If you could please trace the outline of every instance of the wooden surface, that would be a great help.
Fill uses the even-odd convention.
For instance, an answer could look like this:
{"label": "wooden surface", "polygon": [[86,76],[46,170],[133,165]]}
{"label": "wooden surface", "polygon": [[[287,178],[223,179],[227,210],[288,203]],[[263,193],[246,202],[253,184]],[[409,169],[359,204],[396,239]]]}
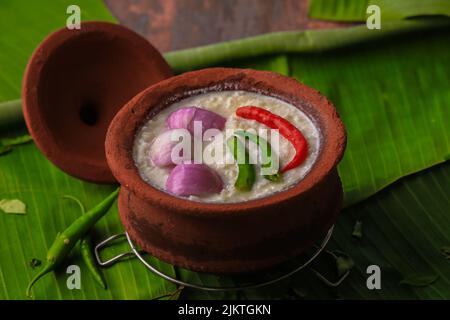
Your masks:
{"label": "wooden surface", "polygon": [[269,32],[340,26],[339,24],[312,20],[308,18],[308,0],[104,0],[115,17],[124,25],[143,35],[162,52],[181,49],[262,34]]}

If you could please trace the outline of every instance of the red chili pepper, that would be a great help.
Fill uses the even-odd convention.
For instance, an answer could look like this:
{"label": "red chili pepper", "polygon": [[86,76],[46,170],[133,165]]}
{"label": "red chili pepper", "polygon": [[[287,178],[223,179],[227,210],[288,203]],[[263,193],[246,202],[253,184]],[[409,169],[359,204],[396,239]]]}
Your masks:
{"label": "red chili pepper", "polygon": [[262,108],[254,106],[244,106],[238,108],[236,111],[236,115],[243,118],[257,121],[267,126],[272,129],[278,129],[281,135],[291,143],[295,149],[296,153],[294,157],[281,171],[283,173],[300,165],[306,158],[308,150],[308,145],[306,140],[301,132],[295,126],[285,119]]}

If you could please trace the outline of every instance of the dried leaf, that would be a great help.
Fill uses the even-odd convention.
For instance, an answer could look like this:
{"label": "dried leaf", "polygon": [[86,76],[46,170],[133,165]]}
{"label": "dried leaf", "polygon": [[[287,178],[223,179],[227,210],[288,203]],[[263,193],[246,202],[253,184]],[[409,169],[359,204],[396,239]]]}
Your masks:
{"label": "dried leaf", "polygon": [[399,283],[411,286],[422,287],[427,286],[435,282],[439,277],[438,275],[434,274],[425,274],[416,273],[405,276],[405,278]]}
{"label": "dried leaf", "polygon": [[352,236],[355,238],[360,239],[362,239],[363,234],[362,233],[362,221],[357,220],[353,228]]}
{"label": "dried leaf", "polygon": [[344,252],[336,250],[336,251],[332,252],[336,255],[336,264],[338,275],[339,278],[349,271],[354,267],[354,262],[352,258]]}
{"label": "dried leaf", "polygon": [[14,214],[26,214],[26,206],[21,200],[15,199],[4,199],[0,200],[0,209],[2,209],[5,213]]}
{"label": "dried leaf", "polygon": [[184,286],[179,286],[175,291],[164,294],[153,298],[152,300],[178,300],[184,288]]}
{"label": "dried leaf", "polygon": [[30,267],[33,269],[34,269],[42,264],[42,261],[36,258],[32,258],[29,263]]}
{"label": "dried leaf", "polygon": [[450,246],[442,246],[440,250],[442,255],[447,259],[450,259]]}

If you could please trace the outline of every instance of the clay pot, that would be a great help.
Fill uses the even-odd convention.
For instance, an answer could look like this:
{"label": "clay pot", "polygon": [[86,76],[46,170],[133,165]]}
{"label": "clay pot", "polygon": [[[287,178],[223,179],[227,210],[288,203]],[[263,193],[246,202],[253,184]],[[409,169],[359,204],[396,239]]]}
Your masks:
{"label": "clay pot", "polygon": [[[336,220],[342,204],[342,188],[335,168],[344,153],[346,141],[345,129],[332,104],[318,92],[290,78],[273,73],[251,70],[214,68],[183,74],[158,83],[141,92],[124,106],[112,121],[107,134],[106,151],[108,163],[114,175],[122,186],[119,198],[119,210],[121,219],[129,235],[142,249],[167,262],[193,270],[217,273],[244,272],[273,266],[301,253],[328,230]],[[132,150],[136,132],[149,118],[176,101],[196,94],[221,90],[245,90],[279,98],[296,106],[309,116],[321,132],[321,150],[317,161],[305,178],[291,188],[264,198],[246,202],[220,204],[195,202],[168,194],[151,186],[141,179],[132,157]]]}
{"label": "clay pot", "polygon": [[24,76],[22,97],[24,115],[28,128],[38,147],[53,163],[68,174],[86,180],[101,183],[113,183],[115,179],[108,167],[104,151],[104,142],[107,129],[111,120],[119,109],[136,94],[150,85],[172,76],[172,71],[161,55],[149,42],[129,29],[114,24],[99,22],[84,22],[79,30],[61,29],[47,37],[34,52],[29,62]]}

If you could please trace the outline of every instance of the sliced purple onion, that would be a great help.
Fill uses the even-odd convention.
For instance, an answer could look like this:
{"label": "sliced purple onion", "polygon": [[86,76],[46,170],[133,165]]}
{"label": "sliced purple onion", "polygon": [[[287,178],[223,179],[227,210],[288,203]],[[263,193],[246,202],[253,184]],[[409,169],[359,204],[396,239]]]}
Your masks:
{"label": "sliced purple onion", "polygon": [[167,125],[169,129],[176,129],[183,128],[188,130],[192,135],[194,132],[194,122],[198,121],[202,122],[202,134],[207,130],[212,128],[220,130],[223,130],[225,125],[226,119],[218,114],[201,108],[195,107],[185,107],[171,113],[167,119]]}
{"label": "sliced purple onion", "polygon": [[171,154],[173,147],[179,142],[175,141],[171,141],[171,135],[176,130],[168,130],[159,135],[154,141],[150,148],[149,155],[152,162],[155,166],[159,167],[163,167],[170,166],[174,164],[172,160]]}
{"label": "sliced purple onion", "polygon": [[208,194],[219,193],[223,188],[223,184],[219,175],[211,168],[204,164],[183,163],[176,166],[170,173],[166,182],[166,190],[178,196],[199,196]]}

